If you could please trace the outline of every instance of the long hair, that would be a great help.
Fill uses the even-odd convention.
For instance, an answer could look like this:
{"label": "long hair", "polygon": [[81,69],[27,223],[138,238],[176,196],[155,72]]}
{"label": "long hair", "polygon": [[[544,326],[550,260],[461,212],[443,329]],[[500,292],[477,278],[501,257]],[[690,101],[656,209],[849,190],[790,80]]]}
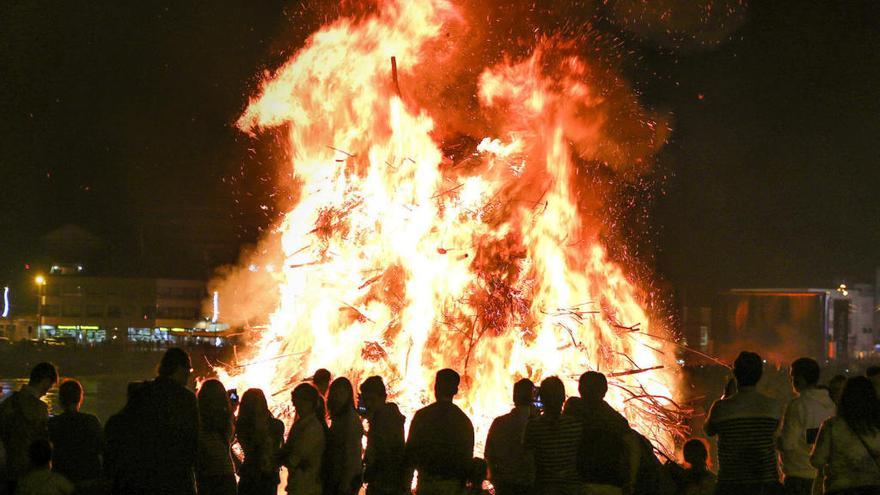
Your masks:
{"label": "long hair", "polygon": [[[334,420],[350,412],[355,411],[354,396],[353,386],[347,378],[343,377],[339,377],[331,383],[328,394],[328,407],[331,419]],[[339,396],[343,397],[343,402],[337,402],[334,398]]]}
{"label": "long hair", "polygon": [[868,378],[860,376],[849,378],[846,382],[843,389],[838,407],[838,414],[856,434],[871,434],[880,429],[880,406],[878,402],[877,395],[872,383]]}
{"label": "long hair", "polygon": [[246,442],[258,435],[265,434],[268,432],[268,427],[271,416],[265,396],[261,389],[251,388],[242,395],[236,427],[237,433],[240,439],[244,438]]}
{"label": "long hair", "polygon": [[215,432],[227,438],[231,435],[233,428],[233,419],[232,410],[227,393],[223,384],[219,381],[215,379],[210,379],[202,383],[198,393],[198,402],[201,424],[206,431]]}

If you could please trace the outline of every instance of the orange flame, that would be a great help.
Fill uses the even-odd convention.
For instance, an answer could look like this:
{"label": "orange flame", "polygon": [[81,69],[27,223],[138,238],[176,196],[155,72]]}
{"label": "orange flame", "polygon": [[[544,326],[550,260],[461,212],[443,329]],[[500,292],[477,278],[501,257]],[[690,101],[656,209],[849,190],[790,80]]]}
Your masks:
{"label": "orange flame", "polygon": [[527,58],[484,69],[477,82],[477,103],[492,135],[453,160],[441,148],[442,130],[435,127],[442,105],[433,100],[430,112],[411,98],[402,98],[391,71],[391,56],[399,62],[400,77],[411,84],[437,77],[457,54],[445,37],[448,27],[465,22],[460,10],[443,0],[388,0],[371,16],[358,21],[343,18],[317,31],[294,57],[264,84],[237,124],[247,132],[284,125],[300,199],[279,225],[284,264],[277,277],[277,309],[255,347],[250,365],[222,377],[241,386],[258,386],[271,393],[283,390],[315,368],[326,367],[357,382],[369,375],[381,374],[402,410],[409,413],[429,402],[434,372],[443,367],[456,368],[465,378],[458,401],[475,422],[478,439],[484,439],[491,419],[509,406],[512,381],[523,376],[536,381],[555,374],[564,379],[569,393],[576,393],[576,379],[583,371],[597,369],[614,376],[609,398],[645,434],[670,450],[673,428],[639,398],[654,397],[661,406],[672,404],[675,363],[665,330],[651,325],[639,292],[600,245],[598,227],[582,219],[574,192],[575,157],[590,159],[616,154],[606,128],[608,101],[587,82],[591,68],[583,60],[546,40]]}

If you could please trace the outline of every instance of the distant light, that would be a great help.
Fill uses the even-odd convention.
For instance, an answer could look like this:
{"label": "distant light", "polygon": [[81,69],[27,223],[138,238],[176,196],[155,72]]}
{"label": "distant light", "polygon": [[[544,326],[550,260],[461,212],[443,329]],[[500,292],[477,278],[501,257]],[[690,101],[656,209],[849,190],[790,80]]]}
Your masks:
{"label": "distant light", "polygon": [[80,264],[77,265],[77,270],[81,272],[82,270],[83,272],[83,266]]}
{"label": "distant light", "polygon": [[273,264],[268,264],[266,265],[265,266],[265,270],[270,273],[274,272],[275,268]]}
{"label": "distant light", "polygon": [[10,307],[9,296],[9,288],[7,285],[4,289],[3,293],[4,309],[3,308],[2,318],[6,318],[9,314]]}
{"label": "distant light", "polygon": [[255,264],[251,264],[248,266],[248,270],[251,272],[255,272],[258,270],[258,266]]}
{"label": "distant light", "polygon": [[213,323],[217,323],[219,316],[219,298],[218,291],[213,291],[213,309],[211,321]]}
{"label": "distant light", "polygon": [[37,275],[34,280],[36,284],[41,286],[45,284],[46,282],[46,280],[44,276],[42,275]]}

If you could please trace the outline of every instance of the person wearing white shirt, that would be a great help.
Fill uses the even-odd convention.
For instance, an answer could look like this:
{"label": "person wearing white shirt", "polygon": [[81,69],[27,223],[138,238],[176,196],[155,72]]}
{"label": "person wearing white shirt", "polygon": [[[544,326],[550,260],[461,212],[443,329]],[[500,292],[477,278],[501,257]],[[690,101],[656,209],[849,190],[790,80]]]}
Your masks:
{"label": "person wearing white shirt", "polygon": [[818,388],[820,369],[816,361],[809,358],[800,358],[792,363],[790,370],[791,382],[796,395],[788,404],[785,411],[777,445],[783,473],[785,491],[787,495],[809,495],[813,492],[817,471],[810,463],[810,454],[820,427],[824,421],[835,415],[836,407],[827,390]]}

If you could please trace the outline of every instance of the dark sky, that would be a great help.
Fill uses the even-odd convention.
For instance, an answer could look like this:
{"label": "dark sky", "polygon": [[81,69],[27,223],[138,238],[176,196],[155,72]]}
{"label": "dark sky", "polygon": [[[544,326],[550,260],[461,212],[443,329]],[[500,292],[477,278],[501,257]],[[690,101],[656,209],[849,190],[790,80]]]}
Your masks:
{"label": "dark sky", "polygon": [[[203,205],[214,208],[230,225],[234,244],[251,242],[274,218],[273,199],[264,197],[278,177],[271,144],[256,145],[231,126],[253,92],[260,71],[277,67],[318,23],[316,16],[299,14],[301,2],[274,0],[255,2],[47,2],[4,2],[0,8],[0,278],[14,278],[46,232],[69,223],[78,224],[106,240],[119,264],[137,250],[139,226],[159,209]],[[659,157],[658,173],[666,177],[652,203],[654,263],[661,278],[674,286],[699,289],[738,286],[828,285],[838,280],[871,280],[880,252],[880,152],[875,141],[880,132],[880,5],[870,2],[785,1],[752,2],[738,30],[717,47],[661,48],[650,40],[628,38],[623,64],[648,104],[673,113],[673,137]]]}

